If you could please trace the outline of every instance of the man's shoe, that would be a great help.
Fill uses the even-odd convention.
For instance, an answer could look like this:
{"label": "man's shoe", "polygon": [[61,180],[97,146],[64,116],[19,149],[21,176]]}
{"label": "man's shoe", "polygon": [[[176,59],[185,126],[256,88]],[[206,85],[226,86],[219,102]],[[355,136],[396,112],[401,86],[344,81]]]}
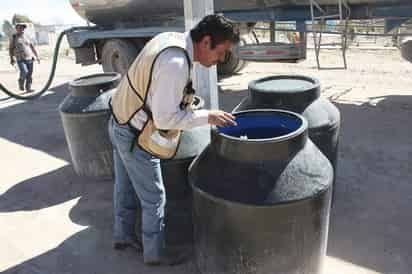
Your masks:
{"label": "man's shoe", "polygon": [[26,82],[25,89],[26,87],[26,92],[29,93],[33,92],[35,91],[31,88],[32,86],[32,82],[31,80],[27,80]]}
{"label": "man's shoe", "polygon": [[141,242],[136,240],[132,241],[130,240],[126,240],[128,241],[114,241],[113,244],[113,248],[116,250],[124,250],[127,248],[132,248],[136,250],[137,252],[142,253],[143,251],[143,247]]}
{"label": "man's shoe", "polygon": [[23,79],[23,81],[19,79],[18,81],[19,87],[20,90],[22,91],[26,90],[24,89],[24,85],[25,81]]}
{"label": "man's shoe", "polygon": [[147,265],[152,266],[162,266],[160,265],[167,266],[171,266],[181,264],[185,262],[189,259],[191,255],[191,251],[188,249],[183,249],[171,251],[170,249],[167,249],[164,255],[157,259],[144,259],[144,263]]}

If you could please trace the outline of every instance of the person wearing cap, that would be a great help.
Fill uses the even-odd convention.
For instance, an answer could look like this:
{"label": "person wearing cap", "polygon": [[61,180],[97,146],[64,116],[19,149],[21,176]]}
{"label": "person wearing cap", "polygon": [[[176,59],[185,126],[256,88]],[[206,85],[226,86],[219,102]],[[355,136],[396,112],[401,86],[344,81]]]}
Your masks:
{"label": "person wearing cap", "polygon": [[10,40],[9,50],[10,58],[10,62],[13,67],[16,61],[20,72],[20,74],[18,81],[20,91],[21,90],[25,90],[28,92],[32,92],[31,85],[32,87],[33,61],[37,59],[40,64],[40,60],[37,52],[32,42],[25,36],[24,31],[27,26],[24,24],[19,23],[15,25],[16,32]]}
{"label": "person wearing cap", "polygon": [[[192,102],[194,91],[192,87],[192,73],[193,63],[198,63],[205,67],[210,67],[224,61],[226,55],[233,45],[239,42],[239,35],[231,22],[221,15],[207,15],[190,31],[185,33],[167,32],[159,34],[146,44],[123,78],[111,100],[112,115],[109,125],[109,132],[113,148],[115,177],[114,194],[114,239],[113,246],[116,250],[131,247],[142,250],[144,263],[148,265],[171,265],[180,263],[187,258],[187,250],[173,251],[165,246],[165,226],[164,222],[166,199],[167,194],[163,182],[160,163],[160,159],[170,159],[175,155],[179,142],[181,130],[187,130],[195,127],[209,125],[223,126],[236,124],[234,115],[220,110],[192,109]],[[142,247],[135,234],[137,203],[140,203],[142,212]]]}

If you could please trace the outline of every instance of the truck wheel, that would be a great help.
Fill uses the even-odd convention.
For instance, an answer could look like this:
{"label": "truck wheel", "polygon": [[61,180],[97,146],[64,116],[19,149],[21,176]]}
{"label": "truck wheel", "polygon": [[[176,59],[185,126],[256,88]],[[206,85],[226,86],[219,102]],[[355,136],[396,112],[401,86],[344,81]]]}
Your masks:
{"label": "truck wheel", "polygon": [[219,75],[228,75],[236,73],[242,69],[244,68],[247,63],[247,62],[239,58],[238,52],[238,48],[239,44],[243,44],[246,42],[242,39],[240,43],[232,48],[232,50],[228,52],[224,61],[224,62],[218,64],[217,67],[217,71]]}
{"label": "truck wheel", "polygon": [[132,43],[125,40],[117,39],[113,39],[106,42],[103,47],[102,52],[101,61],[103,68],[103,72],[117,72],[123,75],[126,73],[131,63],[133,62],[137,55],[138,51]]}

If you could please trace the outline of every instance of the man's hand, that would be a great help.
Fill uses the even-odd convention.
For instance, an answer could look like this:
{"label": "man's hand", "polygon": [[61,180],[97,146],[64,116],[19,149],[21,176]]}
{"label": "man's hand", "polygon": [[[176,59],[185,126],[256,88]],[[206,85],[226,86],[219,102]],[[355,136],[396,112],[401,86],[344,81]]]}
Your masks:
{"label": "man's hand", "polygon": [[235,123],[235,118],[232,114],[219,110],[210,110],[208,116],[208,123],[212,125],[215,125],[221,127],[232,125],[237,125],[236,121]]}
{"label": "man's hand", "polygon": [[11,58],[10,63],[13,67],[14,66],[16,62],[13,58],[12,60]]}
{"label": "man's hand", "polygon": [[32,60],[33,62],[36,61],[40,64],[40,59],[37,55],[36,57],[32,57]]}

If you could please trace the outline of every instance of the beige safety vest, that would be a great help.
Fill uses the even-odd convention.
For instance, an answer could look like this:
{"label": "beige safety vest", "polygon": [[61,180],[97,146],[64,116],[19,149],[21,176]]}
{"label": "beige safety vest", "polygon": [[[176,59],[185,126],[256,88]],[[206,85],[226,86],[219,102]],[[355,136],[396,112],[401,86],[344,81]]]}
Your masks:
{"label": "beige safety vest", "polygon": [[[149,153],[161,159],[171,159],[176,153],[180,139],[181,131],[172,129],[168,130],[163,130],[157,129],[153,121],[151,113],[146,104],[146,101],[151,82],[153,66],[158,56],[165,50],[169,48],[178,48],[183,50],[187,58],[190,70],[191,63],[185,48],[186,42],[184,33],[167,32],[158,35],[147,43],[129,69],[127,75],[125,75],[119,85],[116,92],[113,96],[111,102],[112,113],[118,124],[127,124],[138,111],[143,110],[147,114],[148,119],[141,130],[136,133],[136,144]],[[188,78],[188,84],[183,92],[184,96],[182,104],[186,105],[192,102],[187,102],[189,97],[191,101],[194,91],[191,87],[191,82]]]}

